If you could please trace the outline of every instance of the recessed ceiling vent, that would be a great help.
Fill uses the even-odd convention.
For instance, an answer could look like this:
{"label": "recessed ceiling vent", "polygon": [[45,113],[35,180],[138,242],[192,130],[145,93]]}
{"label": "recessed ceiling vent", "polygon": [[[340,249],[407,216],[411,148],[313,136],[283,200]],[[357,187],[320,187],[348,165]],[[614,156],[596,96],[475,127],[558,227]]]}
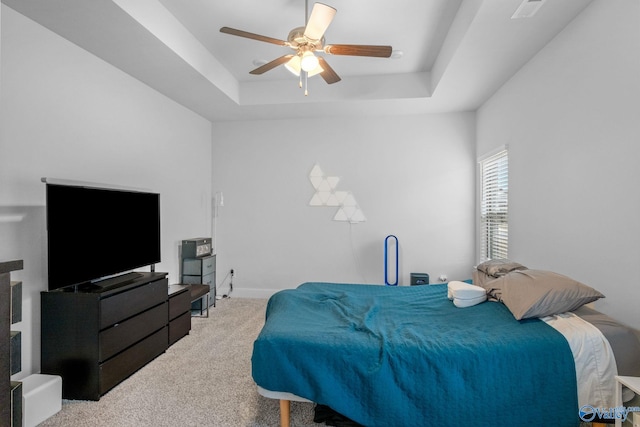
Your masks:
{"label": "recessed ceiling vent", "polygon": [[512,16],[512,19],[526,18],[530,18],[534,16],[538,11],[546,0],[525,0],[518,8]]}

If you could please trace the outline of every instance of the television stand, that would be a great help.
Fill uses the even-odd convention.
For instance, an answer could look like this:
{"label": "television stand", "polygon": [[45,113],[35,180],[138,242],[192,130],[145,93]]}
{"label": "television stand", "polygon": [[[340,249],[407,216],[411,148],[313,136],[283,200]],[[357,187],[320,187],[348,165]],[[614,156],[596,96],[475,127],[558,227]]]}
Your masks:
{"label": "television stand", "polygon": [[168,284],[167,273],[145,272],[125,285],[118,281],[117,287],[106,288],[95,286],[71,292],[56,290],[41,293],[41,373],[59,375],[63,380],[63,399],[96,400],[168,348]]}

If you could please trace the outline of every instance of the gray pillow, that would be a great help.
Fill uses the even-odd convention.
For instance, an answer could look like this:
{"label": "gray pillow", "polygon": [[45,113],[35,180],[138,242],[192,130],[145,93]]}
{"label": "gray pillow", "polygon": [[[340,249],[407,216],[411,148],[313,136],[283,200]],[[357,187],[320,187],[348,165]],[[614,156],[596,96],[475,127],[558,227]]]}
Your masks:
{"label": "gray pillow", "polygon": [[494,260],[489,260],[482,263],[477,266],[477,270],[486,274],[493,277],[499,277],[504,275],[512,271],[519,270],[523,270],[528,268],[519,263],[515,262],[508,259],[492,259]]}
{"label": "gray pillow", "polygon": [[489,293],[507,306],[517,320],[528,318],[543,317],[575,310],[583,305],[604,297],[600,292],[575,280],[557,273],[539,270],[517,270],[491,281],[484,286],[490,288]]}
{"label": "gray pillow", "polygon": [[487,275],[487,274],[483,272],[476,269],[472,271],[472,284],[482,287],[486,288],[485,284],[496,279],[495,278],[495,277]]}

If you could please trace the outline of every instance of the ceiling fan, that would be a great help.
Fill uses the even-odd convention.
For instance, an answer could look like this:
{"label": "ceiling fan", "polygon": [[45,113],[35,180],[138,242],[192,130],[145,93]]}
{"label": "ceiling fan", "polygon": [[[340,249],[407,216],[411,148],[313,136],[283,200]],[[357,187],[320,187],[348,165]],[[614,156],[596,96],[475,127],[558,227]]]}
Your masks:
{"label": "ceiling fan", "polygon": [[307,95],[306,84],[306,78],[318,74],[330,85],[342,80],[322,56],[316,55],[315,51],[333,55],[363,56],[387,58],[391,56],[392,46],[372,45],[338,44],[326,45],[324,34],[336,14],[336,8],[320,3],[315,3],[310,15],[308,15],[308,3],[305,2],[305,26],[295,28],[290,31],[286,41],[228,27],[221,27],[219,32],[283,46],[289,47],[296,52],[281,56],[251,71],[250,74],[260,75],[280,65],[284,64],[287,69],[300,78],[300,87],[304,79],[305,86],[305,95]]}

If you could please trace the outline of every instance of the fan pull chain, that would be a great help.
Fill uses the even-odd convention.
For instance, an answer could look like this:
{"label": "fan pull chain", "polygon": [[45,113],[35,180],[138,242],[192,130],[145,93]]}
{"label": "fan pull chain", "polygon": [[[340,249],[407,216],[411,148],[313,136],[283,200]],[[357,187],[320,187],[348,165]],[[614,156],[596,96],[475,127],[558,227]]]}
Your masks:
{"label": "fan pull chain", "polygon": [[304,95],[307,96],[308,96],[308,74],[307,72],[303,72],[304,74]]}

